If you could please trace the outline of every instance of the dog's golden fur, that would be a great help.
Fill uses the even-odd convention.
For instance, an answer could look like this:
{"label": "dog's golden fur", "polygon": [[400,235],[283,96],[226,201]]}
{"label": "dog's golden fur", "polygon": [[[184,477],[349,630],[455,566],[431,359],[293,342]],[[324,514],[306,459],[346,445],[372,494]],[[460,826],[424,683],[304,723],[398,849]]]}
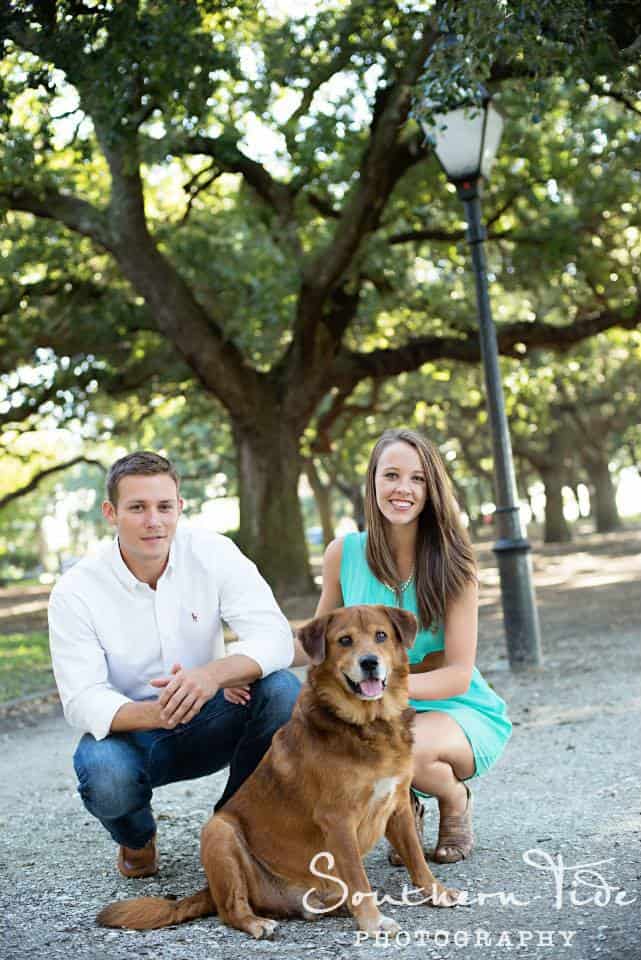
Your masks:
{"label": "dog's golden fur", "polygon": [[[314,917],[340,904],[341,890],[349,890],[346,905],[363,931],[395,930],[395,923],[380,913],[373,897],[351,898],[371,891],[361,858],[385,835],[403,858],[415,887],[439,906],[452,906],[457,894],[438,883],[427,866],[414,824],[409,795],[412,772],[412,721],[414,713],[407,705],[408,648],[416,635],[416,619],[406,611],[378,606],[344,608],[311,622],[298,634],[313,663],[290,720],[274,737],[271,747],[255,771],[229,801],[202,829],[201,856],[209,884],[202,892],[178,901],[150,898],[114,903],[102,910],[97,920],[104,926],[151,929],[217,913],[224,922],[258,938],[272,936],[276,917]],[[331,853],[344,886],[310,873],[310,861],[323,850]]]}

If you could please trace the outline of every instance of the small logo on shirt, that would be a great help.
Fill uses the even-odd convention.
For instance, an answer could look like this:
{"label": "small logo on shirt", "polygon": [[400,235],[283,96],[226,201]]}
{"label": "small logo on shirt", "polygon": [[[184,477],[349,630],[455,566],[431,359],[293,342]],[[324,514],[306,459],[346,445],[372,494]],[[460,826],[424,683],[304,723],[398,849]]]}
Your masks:
{"label": "small logo on shirt", "polygon": [[196,623],[199,619],[198,615],[196,612],[192,612],[191,615],[192,621]]}

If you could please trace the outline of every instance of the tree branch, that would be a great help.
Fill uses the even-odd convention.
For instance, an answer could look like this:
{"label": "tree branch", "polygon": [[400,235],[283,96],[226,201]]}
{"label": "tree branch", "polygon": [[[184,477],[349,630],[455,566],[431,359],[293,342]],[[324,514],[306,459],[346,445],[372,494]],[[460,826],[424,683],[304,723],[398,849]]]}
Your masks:
{"label": "tree branch", "polygon": [[[217,166],[216,161],[212,161],[206,168],[200,170],[192,176],[188,182],[182,187],[188,198],[187,206],[184,213],[178,222],[178,226],[183,226],[188,220],[195,201],[199,195],[210,187],[212,183],[222,175],[223,171]],[[202,175],[207,175],[205,179],[201,180]]]}
{"label": "tree branch", "polygon": [[81,462],[99,467],[104,473],[107,469],[99,461],[82,456],[78,456],[68,461],[43,470],[36,474],[28,483],[6,495],[0,498],[0,510],[15,500],[26,495],[31,492],[44,480],[50,476],[58,472],[63,471]]}
{"label": "tree branch", "polygon": [[[266,204],[280,214],[290,216],[293,210],[294,191],[287,185],[276,181],[263,165],[247,156],[238,147],[235,139],[240,139],[240,133],[235,138],[228,133],[216,138],[199,135],[184,138],[161,141],[159,145],[175,156],[200,155],[211,157],[221,169],[227,172],[240,173],[248,184]],[[159,146],[155,142],[154,151]]]}
{"label": "tree branch", "polygon": [[[296,142],[294,137],[298,122],[307,113],[318,90],[336,74],[349,65],[351,53],[350,49],[338,49],[335,56],[325,67],[320,69],[319,73],[303,92],[302,101],[283,126],[283,131],[290,156],[294,156],[296,152]],[[341,32],[343,40],[347,38],[348,31],[344,27]]]}
{"label": "tree branch", "polygon": [[76,232],[88,237],[107,250],[112,250],[113,242],[106,214],[88,202],[69,194],[65,194],[46,189],[39,193],[19,186],[12,188],[0,188],[0,204],[12,210],[30,213],[38,217],[56,220]]}
{"label": "tree branch", "polygon": [[[334,364],[335,382],[342,391],[353,386],[366,377],[384,378],[417,369],[426,362],[442,359],[456,360],[467,363],[480,363],[480,346],[477,333],[458,337],[442,337],[436,336],[413,338],[399,348],[374,350],[368,353],[361,353],[344,350],[339,353]],[[564,352],[577,343],[595,334],[616,326],[625,329],[634,329],[641,324],[641,306],[627,316],[607,310],[586,316],[562,327],[525,321],[498,327],[497,332],[499,354],[520,358],[524,355],[517,345],[523,345],[529,349],[545,348]]]}
{"label": "tree branch", "polygon": [[634,101],[623,93],[612,89],[608,89],[595,80],[589,80],[589,86],[593,93],[601,97],[610,99],[622,104],[628,109],[640,116],[641,116],[641,110]]}
{"label": "tree branch", "polygon": [[[342,210],[331,240],[306,263],[299,295],[292,341],[284,363],[290,372],[297,371],[299,381],[308,382],[307,396],[314,392],[314,387],[321,392],[327,368],[331,365],[347,325],[354,315],[361,287],[354,293],[346,293],[350,285],[345,275],[366,235],[378,228],[384,208],[394,188],[405,172],[428,153],[418,136],[403,137],[402,133],[412,105],[413,87],[420,74],[427,55],[438,35],[427,23],[424,37],[417,43],[399,80],[395,85],[380,90],[374,110],[369,143],[362,157],[357,185]],[[338,311],[328,302],[342,282],[344,286]],[[300,390],[290,396],[295,408],[299,406]]]}
{"label": "tree branch", "polygon": [[222,328],[196,299],[192,291],[173,265],[159,250],[148,230],[145,218],[143,193],[135,147],[128,142],[113,143],[101,138],[112,176],[112,189],[108,215],[76,197],[46,190],[40,194],[20,188],[0,192],[0,203],[5,202],[9,207],[60,222],[71,229],[90,238],[113,254],[126,278],[145,300],[152,313],[157,329],[168,337],[208,391],[217,396],[229,409],[251,418],[251,411],[262,405],[256,394],[265,378],[249,368],[240,350],[223,335]]}
{"label": "tree branch", "polygon": [[641,35],[638,35],[631,44],[621,49],[621,54],[623,58],[631,63],[636,63],[641,52]]}
{"label": "tree branch", "polygon": [[330,201],[326,199],[314,192],[305,192],[304,195],[312,207],[318,211],[324,218],[339,220],[341,216],[340,210],[334,208]]}
{"label": "tree branch", "polygon": [[328,409],[318,417],[316,425],[316,437],[312,445],[312,451],[316,454],[327,454],[331,452],[332,448],[332,444],[330,434],[331,429],[335,422],[340,416],[345,408],[347,399],[352,391],[350,387],[339,390],[333,395],[331,403]]}
{"label": "tree branch", "polygon": [[149,306],[158,330],[169,339],[205,388],[238,416],[251,417],[253,410],[262,405],[265,377],[249,366],[242,352],[224,333],[224,325],[198,302],[192,289],[169,259],[160,251],[148,228],[146,220],[137,139],[123,138],[115,143],[96,129],[109,165],[112,179],[110,211],[114,240],[112,252],[124,275]]}
{"label": "tree branch", "polygon": [[[43,405],[50,402],[55,403],[59,398],[60,393],[72,386],[77,390],[84,390],[90,382],[96,378],[95,371],[91,370],[79,376],[70,377],[71,383],[67,384],[56,378],[52,383],[41,388],[31,388],[30,392],[25,401],[17,406],[11,406],[0,414],[0,428],[10,426],[14,429],[20,424],[30,420],[39,413]],[[24,384],[19,384],[17,389],[20,393],[24,392]]]}
{"label": "tree branch", "polygon": [[424,62],[438,35],[433,29],[427,28],[399,82],[384,93],[382,110],[374,122],[370,142],[362,160],[358,186],[344,207],[330,243],[313,258],[305,272],[304,284],[312,300],[321,304],[347,268],[366,234],[375,229],[394,186],[410,166],[426,153],[421,151],[416,143],[411,145],[400,141],[399,134],[407,119],[412,104],[413,86],[421,72]]}
{"label": "tree branch", "polygon": [[[448,232],[437,228],[426,228],[422,230],[410,231],[393,235],[388,240],[389,245],[393,245],[411,242],[430,241],[437,242],[456,243],[465,239],[466,233],[462,230]],[[531,232],[521,233],[509,230],[501,231],[488,231],[486,239],[490,241],[507,241],[511,243],[532,246],[542,246],[549,242],[549,237],[543,234],[537,235]],[[580,226],[577,226],[577,233],[580,233]]]}
{"label": "tree branch", "polygon": [[[533,236],[531,232],[520,234],[511,230],[497,231],[489,230],[510,208],[515,202],[523,196],[528,189],[545,181],[535,179],[510,196],[491,213],[489,214],[485,223],[488,232],[487,240],[509,240],[520,243],[539,244],[545,242],[545,238]],[[456,230],[450,231],[440,228],[428,226],[420,230],[408,231],[392,235],[388,239],[388,243],[392,245],[425,240],[439,242],[457,242],[465,238],[465,230]]]}
{"label": "tree branch", "polygon": [[492,471],[483,468],[481,462],[483,458],[482,454],[477,456],[472,451],[467,437],[462,436],[459,430],[456,435],[464,459],[470,468],[480,476],[484,478],[488,483],[492,484],[493,480],[493,476]]}
{"label": "tree branch", "polygon": [[422,229],[406,231],[396,234],[391,235],[387,241],[389,245],[395,245],[413,242],[429,241],[438,242],[458,242],[465,238],[465,230],[448,231],[443,229],[426,227]]}

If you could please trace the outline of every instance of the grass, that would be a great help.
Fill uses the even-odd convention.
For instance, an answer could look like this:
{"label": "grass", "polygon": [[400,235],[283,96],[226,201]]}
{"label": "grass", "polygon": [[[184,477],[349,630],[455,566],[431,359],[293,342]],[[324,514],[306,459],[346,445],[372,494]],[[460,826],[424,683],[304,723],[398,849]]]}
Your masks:
{"label": "grass", "polygon": [[44,630],[24,633],[16,633],[0,635],[0,704],[29,694],[47,691],[55,686],[51,664],[47,634]]}

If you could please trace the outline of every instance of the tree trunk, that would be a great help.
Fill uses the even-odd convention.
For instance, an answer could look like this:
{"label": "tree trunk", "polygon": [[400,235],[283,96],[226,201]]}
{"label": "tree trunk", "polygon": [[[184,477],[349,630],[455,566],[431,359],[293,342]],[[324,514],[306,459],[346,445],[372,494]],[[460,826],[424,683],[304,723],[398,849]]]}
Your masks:
{"label": "tree trunk", "polygon": [[561,543],[570,542],[572,538],[571,531],[563,512],[563,497],[562,493],[563,481],[562,464],[558,463],[553,466],[541,469],[541,475],[545,489],[545,510],[544,543]]}
{"label": "tree trunk", "polygon": [[305,471],[314,495],[321,523],[324,546],[327,546],[335,537],[332,512],[331,497],[331,486],[323,484],[312,458],[308,458],[305,463]]}
{"label": "tree trunk", "polygon": [[452,476],[450,477],[458,505],[460,510],[464,512],[468,518],[468,531],[472,539],[475,539],[477,535],[477,527],[476,520],[474,516],[467,490],[462,484],[459,484]]}
{"label": "tree trunk", "polygon": [[601,458],[590,457],[590,462],[585,464],[588,468],[590,482],[594,491],[594,507],[596,531],[600,533],[604,533],[620,529],[621,523],[616,504],[616,492],[605,452]]}
{"label": "tree trunk", "polygon": [[249,427],[233,423],[238,459],[240,510],[240,523],[239,544],[242,550],[253,559],[262,574],[279,598],[292,594],[297,595],[313,592],[314,587],[310,572],[301,511],[298,495],[298,483],[302,465],[299,450],[299,429],[277,417],[266,416]]}
{"label": "tree trunk", "polygon": [[359,531],[364,531],[366,526],[365,519],[365,506],[362,485],[359,483],[354,483],[349,490],[349,498],[352,504],[353,510],[353,517]]}

